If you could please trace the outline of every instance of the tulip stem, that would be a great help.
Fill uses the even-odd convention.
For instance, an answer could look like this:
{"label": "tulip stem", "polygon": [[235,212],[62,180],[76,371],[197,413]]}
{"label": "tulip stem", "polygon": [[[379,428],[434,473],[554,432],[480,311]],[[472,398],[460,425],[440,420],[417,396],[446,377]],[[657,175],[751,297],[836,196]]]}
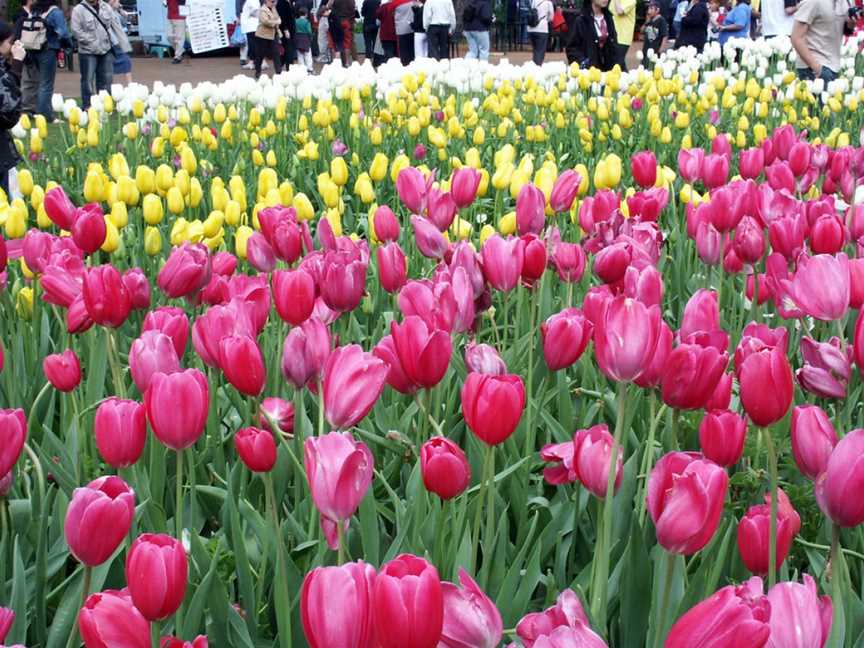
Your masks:
{"label": "tulip stem", "polygon": [[488,446],[486,450],[488,457],[487,475],[486,479],[487,483],[486,524],[483,535],[484,539],[484,550],[489,552],[488,558],[484,553],[483,571],[484,575],[484,586],[488,586],[489,572],[491,568],[494,551],[494,528],[495,488],[494,484],[495,468],[494,446]]}
{"label": "tulip stem", "polygon": [[769,534],[769,571],[768,575],[769,583],[769,590],[776,583],[777,575],[777,536],[778,484],[778,471],[776,451],[772,436],[769,428],[762,428],[769,464],[771,503]]}
{"label": "tulip stem", "polygon": [[669,606],[669,598],[671,590],[671,584],[674,576],[675,564],[675,559],[674,555],[668,552],[664,551],[664,560],[666,568],[665,579],[660,607],[657,611],[657,615],[654,639],[654,648],[660,648],[663,644],[665,638],[667,618],[667,610]]}
{"label": "tulip stem", "polygon": [[435,529],[435,545],[433,557],[434,564],[438,567],[440,573],[444,574],[447,572],[443,569],[444,553],[443,549],[446,525],[446,509],[447,501],[440,498],[437,523]]}
{"label": "tulip stem", "polygon": [[[177,539],[182,545],[183,539],[183,502],[182,498],[183,480],[183,450],[178,450],[176,458],[177,459],[175,512],[176,532]],[[182,602],[176,613],[176,619],[175,623],[178,628],[182,627],[183,615],[183,605]]]}
{"label": "tulip stem", "polygon": [[[83,583],[81,599],[81,608],[83,608],[87,599],[91,585],[92,569],[89,565],[83,565]],[[66,645],[66,648],[73,648],[81,644],[78,640],[78,615],[76,614],[73,622],[73,626]]]}
{"label": "tulip stem", "polygon": [[617,465],[619,448],[623,432],[626,408],[627,392],[627,385],[624,381],[618,384],[617,405],[617,415],[613,446],[611,450],[606,492],[603,507],[603,511],[600,531],[601,535],[595,551],[594,559],[597,563],[597,568],[594,573],[595,578],[592,587],[592,600],[591,605],[592,615],[601,631],[606,635],[606,624],[607,592],[612,528],[614,487],[617,474]]}
{"label": "tulip stem", "polygon": [[645,447],[641,468],[642,481],[640,487],[638,503],[639,507],[639,517],[640,525],[644,523],[647,510],[646,505],[645,491],[648,479],[653,468],[654,454],[654,447],[656,431],[659,421],[664,414],[667,406],[664,403],[655,414],[656,406],[656,395],[652,392],[649,399],[651,416],[648,437]]}
{"label": "tulip stem", "polygon": [[476,503],[475,514],[472,533],[472,544],[473,550],[472,571],[476,575],[479,555],[479,536],[483,505],[486,495],[486,491],[489,487],[489,479],[487,479],[492,446],[484,446],[485,453],[484,457],[483,478]]}
{"label": "tulip stem", "polygon": [[318,403],[319,407],[318,416],[318,436],[324,436],[324,404],[323,385],[321,380],[319,379],[317,384],[318,390]]}
{"label": "tulip stem", "polygon": [[122,379],[122,375],[120,366],[118,346],[116,339],[116,332],[114,328],[106,327],[107,343],[109,362],[115,389],[116,395],[122,398],[126,398],[125,387]]}
{"label": "tulip stem", "polygon": [[[151,644],[151,648],[159,648],[160,644],[160,639],[159,622],[153,622],[150,624]],[[179,635],[180,630],[178,630]]]}
{"label": "tulip stem", "polygon": [[[799,537],[795,537],[794,541],[798,544],[808,547],[825,551],[831,551],[833,547],[821,544],[807,541]],[[840,551],[845,554],[864,561],[864,554],[852,550],[841,546]]]}
{"label": "tulip stem", "polygon": [[832,524],[832,540],[830,561],[833,611],[832,630],[831,637],[834,638],[834,643],[837,643],[835,632],[843,625],[843,610],[842,603],[844,599],[843,595],[841,579],[842,573],[842,549],[840,541],[840,527],[836,524]]}
{"label": "tulip stem", "polygon": [[529,298],[530,323],[528,345],[527,391],[526,406],[526,428],[524,456],[530,456],[532,452],[535,438],[532,413],[533,393],[534,359],[534,348],[536,343],[535,330],[536,304],[535,295],[532,291]]}
{"label": "tulip stem", "polygon": [[[272,528],[272,535],[276,559],[277,570],[274,581],[274,606],[279,638],[279,644],[281,648],[290,648],[292,635],[291,620],[291,606],[287,588],[287,563],[285,555],[285,549],[279,521],[278,506],[275,496],[272,473],[264,473],[265,492]],[[342,545],[341,530],[341,523],[336,527],[340,529],[340,554]]]}

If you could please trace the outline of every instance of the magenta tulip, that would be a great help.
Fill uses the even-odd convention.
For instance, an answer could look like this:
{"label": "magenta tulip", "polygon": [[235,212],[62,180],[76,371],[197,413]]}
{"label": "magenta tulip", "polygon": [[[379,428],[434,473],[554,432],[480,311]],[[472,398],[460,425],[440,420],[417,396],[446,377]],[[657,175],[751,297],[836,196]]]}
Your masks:
{"label": "magenta tulip", "polygon": [[[577,478],[587,490],[600,499],[605,498],[607,493],[610,465],[613,449],[616,444],[605,423],[586,429],[577,431],[574,437],[574,448],[573,467]],[[613,494],[617,492],[620,487],[623,476],[623,448],[617,447],[616,472],[614,483]]]}
{"label": "magenta tulip", "polygon": [[300,608],[303,631],[310,648],[375,648],[372,621],[372,596],[376,575],[375,569],[361,560],[336,567],[316,567],[305,576],[300,595]]}
{"label": "magenta tulip", "polygon": [[180,365],[172,339],[159,331],[152,330],[145,332],[131,344],[129,355],[129,368],[134,382],[140,393],[146,392],[153,374],[158,372],[169,374],[180,371]]}
{"label": "magenta tulip", "polygon": [[295,388],[300,389],[307,385],[317,385],[320,380],[331,349],[331,339],[328,327],[315,317],[311,317],[300,326],[292,329],[285,339],[281,368],[284,376]]}
{"label": "magenta tulip", "polygon": [[125,566],[126,581],[134,605],[147,620],[154,621],[164,619],[175,613],[182,603],[186,592],[188,577],[188,564],[186,554],[181,542],[168,535],[147,533],[140,536],[133,542],[127,554]]}
{"label": "magenta tulip", "polygon": [[158,331],[166,335],[171,339],[178,359],[183,359],[189,335],[189,321],[184,311],[176,307],[160,307],[147,313],[142,324],[142,333],[148,331]]}
{"label": "magenta tulip", "polygon": [[98,204],[91,204],[77,210],[77,213],[73,222],[71,230],[73,241],[86,255],[90,255],[99,249],[105,241],[107,230],[104,213]]}
{"label": "magenta tulip", "polygon": [[[738,547],[742,560],[749,571],[756,575],[766,575],[769,571],[769,551],[771,508],[771,498],[769,493],[765,498],[766,503],[750,507],[738,524],[737,537]],[[778,506],[776,526],[776,565],[778,569],[788,555],[793,539],[800,529],[800,518],[785,493],[778,488]]]}
{"label": "magenta tulip", "polygon": [[376,251],[376,258],[380,283],[382,288],[389,293],[394,293],[400,290],[404,286],[407,279],[407,266],[405,254],[397,242],[392,242],[378,247]]}
{"label": "magenta tulip", "polygon": [[82,639],[86,648],[151,648],[150,637],[150,624],[134,605],[129,591],[125,589],[120,591],[108,590],[90,595],[78,613],[78,622]]}
{"label": "magenta tulip", "polygon": [[700,178],[702,174],[702,170],[705,154],[703,150],[698,148],[682,149],[678,151],[678,169],[681,176],[686,182],[691,183]]}
{"label": "magenta tulip", "polygon": [[442,634],[444,610],[442,587],[438,573],[435,567],[422,558],[408,554],[403,554],[382,566],[375,583],[373,593],[373,620],[376,640],[381,648],[437,648]]}
{"label": "magenta tulip", "polygon": [[793,279],[784,283],[790,297],[800,309],[810,316],[823,321],[830,321],[841,319],[848,309],[850,298],[850,273],[847,255],[841,253],[835,256],[830,255],[802,256],[798,259],[798,266]]}
{"label": "magenta tulip", "polygon": [[321,297],[326,305],[334,311],[343,312],[348,312],[353,310],[359,305],[365,290],[366,270],[366,264],[350,252],[329,252],[325,254],[323,271],[320,280]]}
{"label": "magenta tulip", "polygon": [[131,299],[118,270],[113,266],[109,264],[90,268],[84,276],[83,287],[83,298],[87,314],[96,324],[116,328],[125,322],[131,310]]}
{"label": "magenta tulip", "polygon": [[660,330],[657,340],[657,345],[646,369],[634,380],[634,384],[646,389],[659,386],[665,371],[667,360],[672,351],[673,345],[673,334],[670,328],[666,323],[661,321]]}
{"label": "magenta tulip", "polygon": [[27,422],[23,409],[0,409],[0,475],[4,476],[10,472],[17,462],[20,456],[27,437]]}
{"label": "magenta tulip", "polygon": [[727,181],[729,170],[729,161],[727,157],[723,155],[711,154],[704,157],[702,168],[702,178],[703,182],[707,188],[712,189],[723,186]]}
{"label": "magenta tulip", "polygon": [[502,443],[516,430],[525,407],[525,389],[521,377],[512,374],[496,375],[469,373],[461,390],[462,413],[466,423],[473,433],[481,440],[491,446]]}
{"label": "magenta tulip", "polygon": [[412,167],[406,167],[399,172],[396,181],[396,188],[400,199],[407,209],[414,214],[420,214],[425,210],[427,186],[426,180],[420,170]]}
{"label": "magenta tulip", "polygon": [[209,252],[205,245],[186,242],[172,250],[165,264],[159,272],[157,278],[157,286],[170,298],[177,298],[192,295],[205,287],[210,280],[211,270],[211,264]]}
{"label": "magenta tulip", "polygon": [[543,191],[532,183],[528,182],[521,187],[516,200],[516,214],[517,230],[520,235],[537,234],[542,230],[545,223],[545,213],[546,199]]}
{"label": "magenta tulip", "polygon": [[767,597],[771,607],[770,625],[771,635],[766,647],[771,648],[823,648],[830,635],[833,619],[833,606],[830,596],[818,596],[816,584],[812,577],[805,573],[802,578],[803,584],[792,581],[779,582],[769,591]]}
{"label": "magenta tulip", "polygon": [[672,452],[667,454],[658,461],[651,473],[648,482],[647,506],[655,526],[658,543],[670,553],[690,555],[706,546],[715,533],[722,513],[728,482],[726,472],[718,465],[705,459],[699,453]]}
{"label": "magenta tulip", "polygon": [[391,333],[394,347],[405,375],[412,382],[424,388],[434,387],[442,380],[447,370],[452,352],[452,344],[450,336],[446,331],[430,329],[421,317],[409,316],[400,324],[391,321]]}
{"label": "magenta tulip", "polygon": [[739,165],[739,172],[742,177],[746,179],[755,179],[759,177],[764,169],[765,161],[764,150],[757,148],[744,149],[740,150],[738,155]]}
{"label": "magenta tulip", "polygon": [[815,487],[816,499],[823,512],[836,524],[843,527],[854,527],[864,522],[864,499],[854,496],[864,485],[864,429],[856,429],[846,435],[838,442],[830,456],[825,472],[818,478]]}
{"label": "magenta tulip", "polygon": [[247,242],[247,260],[252,267],[257,271],[265,274],[273,271],[276,266],[277,261],[275,253],[272,247],[262,233],[257,231],[252,233]]}
{"label": "magenta tulip", "polygon": [[146,310],[150,308],[151,300],[151,293],[149,281],[141,268],[135,267],[124,272],[122,276],[122,280],[130,296],[130,301],[132,310]]}
{"label": "magenta tulip", "polygon": [[416,384],[407,376],[395,347],[392,335],[386,335],[379,342],[372,351],[374,355],[385,362],[389,368],[386,381],[389,386],[400,393],[407,394],[412,394],[420,389],[420,385]]}
{"label": "magenta tulip", "polygon": [[377,208],[372,217],[372,226],[377,240],[383,242],[392,242],[399,240],[400,230],[399,222],[392,210],[387,205],[382,205]]}
{"label": "magenta tulip", "polygon": [[481,252],[484,275],[491,286],[502,292],[507,292],[515,288],[521,275],[524,262],[524,243],[518,238],[505,239],[496,234],[487,239],[482,248]]}
{"label": "magenta tulip", "polygon": [[411,219],[411,223],[414,230],[416,244],[418,249],[423,256],[433,259],[442,259],[449,247],[449,243],[442,233],[432,222],[418,215],[412,215]]}
{"label": "magenta tulip", "polygon": [[59,354],[52,354],[45,357],[43,361],[43,371],[47,379],[55,389],[64,392],[70,392],[76,388],[81,380],[81,369],[80,362],[74,350],[68,349]]}
{"label": "magenta tulip", "polygon": [[682,344],[673,350],[668,356],[661,380],[661,392],[663,401],[669,406],[678,409],[700,409],[706,406],[713,394],[719,381],[724,374],[728,361],[728,355],[710,346],[705,347],[695,344]]}
{"label": "magenta tulip", "polygon": [[207,637],[203,635],[199,635],[191,642],[187,641],[171,636],[161,638],[160,648],[209,648],[209,643]]}
{"label": "magenta tulip", "polygon": [[91,481],[87,486],[75,489],[67,511],[64,525],[65,537],[70,550],[78,561],[90,567],[101,565],[110,557],[123,541],[131,526],[135,511],[135,494],[120,477],[108,476]]}
{"label": "magenta tulip", "polygon": [[101,402],[95,413],[94,428],[96,445],[100,455],[106,463],[115,468],[124,468],[135,464],[141,456],[146,440],[146,409],[140,402],[113,397]]}
{"label": "magenta tulip", "polygon": [[[541,612],[527,614],[517,623],[516,632],[525,648],[534,648],[539,639],[553,635],[559,628],[570,629],[589,628],[589,620],[576,593],[569,588],[562,591],[558,596],[555,605]],[[586,648],[595,648],[594,644],[588,643]],[[583,644],[575,643],[574,645],[582,648]]]}
{"label": "magenta tulip", "polygon": [[372,354],[364,352],[359,345],[347,345],[335,349],[330,355],[324,367],[323,378],[323,389],[325,416],[332,426],[338,429],[347,429],[355,425],[367,415],[381,395],[387,377],[388,369],[387,364]]}
{"label": "magenta tulip", "polygon": [[487,344],[477,344],[470,341],[465,350],[465,365],[469,372],[474,372],[495,375],[507,374],[507,366],[494,347]]}
{"label": "magenta tulip", "polygon": [[219,368],[220,343],[223,338],[232,335],[241,335],[254,336],[256,332],[252,317],[251,309],[245,301],[235,298],[225,304],[220,304],[209,308],[201,315],[195,319],[192,329],[192,338],[193,348],[205,364],[215,368]]}
{"label": "magenta tulip", "polygon": [[271,471],[277,459],[277,450],[272,432],[254,427],[247,427],[237,431],[234,436],[235,447],[240,458],[247,467],[254,472],[265,473]]}
{"label": "magenta tulip", "polygon": [[780,420],[785,416],[792,402],[794,387],[791,367],[783,351],[779,348],[766,347],[751,353],[742,362],[738,371],[741,401],[746,413],[757,426],[767,427]]}
{"label": "magenta tulip", "polygon": [[647,307],[639,301],[620,296],[604,302],[594,326],[595,357],[601,370],[607,377],[617,381],[628,382],[638,378],[648,368],[656,347],[661,328],[661,314],[658,306]]}
{"label": "magenta tulip", "polygon": [[705,457],[722,466],[729,467],[737,463],[742,455],[747,432],[747,419],[734,412],[726,410],[714,410],[706,413],[699,426],[699,441],[702,452]]}
{"label": "magenta tulip", "polygon": [[247,396],[258,396],[263,389],[266,382],[266,369],[260,347],[254,339],[244,335],[233,335],[222,338],[219,348],[219,364],[230,384],[241,393]]}
{"label": "magenta tulip", "polygon": [[571,169],[567,169],[559,175],[552,189],[549,199],[549,204],[553,211],[558,212],[566,212],[570,210],[578,194],[582,179],[581,175],[576,171]]}
{"label": "magenta tulip", "polygon": [[456,443],[442,436],[435,436],[426,441],[421,448],[420,456],[421,476],[425,486],[428,491],[437,495],[443,500],[451,499],[462,493],[470,485],[471,471],[470,465],[464,452]]}
{"label": "magenta tulip", "polygon": [[67,195],[62,186],[56,186],[47,191],[44,196],[43,205],[47,216],[53,222],[62,230],[70,233],[76,216],[76,208]]}
{"label": "magenta tulip", "polygon": [[268,397],[263,400],[259,409],[259,427],[272,432],[271,422],[275,423],[279,430],[287,435],[292,434],[294,429],[294,404],[278,397]]}
{"label": "magenta tulip", "polygon": [[472,204],[476,198],[477,192],[482,176],[480,172],[471,167],[462,167],[453,171],[450,190],[453,200],[458,208],[464,208]]}
{"label": "magenta tulip", "polygon": [[500,644],[503,633],[503,621],[496,606],[461,566],[459,572],[459,586],[445,581],[441,584],[443,597],[443,623],[441,637],[436,648],[496,648]]}
{"label": "magenta tulip", "polygon": [[575,442],[576,434],[573,441],[544,445],[539,453],[541,459],[548,464],[543,471],[545,481],[553,485],[572,483],[578,480],[575,465],[575,453],[576,447]]}
{"label": "magenta tulip", "polygon": [[799,383],[804,390],[823,398],[845,398],[847,386],[852,371],[851,366],[852,362],[851,351],[837,336],[833,337],[827,342],[818,342],[806,336],[801,339],[800,347],[804,365],[795,373]]}
{"label": "magenta tulip", "polygon": [[554,246],[554,250],[551,257],[552,262],[560,279],[565,282],[572,283],[580,281],[584,273],[587,261],[585,253],[582,247],[576,243],[559,242]]}
{"label": "magenta tulip", "polygon": [[155,373],[144,396],[144,400],[148,419],[154,434],[162,444],[176,451],[182,450],[193,445],[203,433],[207,421],[209,405],[209,390],[207,380],[203,373],[195,368],[169,374]]}
{"label": "magenta tulip", "polygon": [[800,471],[811,480],[815,480],[826,470],[830,456],[838,441],[836,432],[829,418],[823,409],[815,405],[803,405],[793,408],[791,422],[791,441],[793,456]]}
{"label": "magenta tulip", "polygon": [[534,234],[528,234],[520,238],[524,244],[524,261],[521,276],[524,284],[528,286],[533,286],[536,281],[540,279],[546,270],[548,257],[547,256],[546,244]]}
{"label": "magenta tulip", "polygon": [[14,623],[15,618],[15,614],[13,610],[5,607],[0,607],[0,643],[4,642]]}
{"label": "magenta tulip", "polygon": [[631,156],[631,169],[634,181],[643,188],[646,189],[654,186],[657,180],[657,174],[658,166],[655,154],[651,151],[648,150],[635,153]]}

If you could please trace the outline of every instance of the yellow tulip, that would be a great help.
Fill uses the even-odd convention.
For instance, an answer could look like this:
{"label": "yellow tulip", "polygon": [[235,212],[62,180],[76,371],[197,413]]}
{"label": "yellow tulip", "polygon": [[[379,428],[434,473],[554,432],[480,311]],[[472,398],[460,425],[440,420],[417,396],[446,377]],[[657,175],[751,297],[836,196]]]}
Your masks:
{"label": "yellow tulip", "polygon": [[274,151],[271,148],[267,153],[265,157],[265,162],[268,167],[275,167],[277,164],[277,159]]}
{"label": "yellow tulip", "polygon": [[22,287],[16,296],[16,311],[21,318],[25,320],[29,320],[32,318],[33,308],[33,289],[29,287]]}
{"label": "yellow tulip", "polygon": [[248,240],[254,232],[252,228],[246,225],[243,225],[238,228],[235,235],[235,252],[237,256],[243,259],[247,259],[247,244]]}
{"label": "yellow tulip", "polygon": [[379,182],[386,177],[388,164],[388,157],[383,153],[380,152],[375,154],[369,170],[369,177],[375,182]]}
{"label": "yellow tulip", "polygon": [[169,212],[175,215],[182,213],[185,206],[182,191],[176,186],[170,188],[167,193],[167,204]]}
{"label": "yellow tulip", "polygon": [[102,177],[98,172],[92,171],[88,171],[84,183],[84,197],[87,202],[96,202],[100,201],[104,190]]}
{"label": "yellow tulip", "polygon": [[225,216],[222,211],[217,210],[213,210],[204,221],[203,226],[203,232],[205,237],[210,238],[217,236],[222,227],[225,220]]}
{"label": "yellow tulip", "polygon": [[495,229],[491,224],[486,224],[481,228],[480,235],[480,243],[482,247],[486,240],[496,233]]}
{"label": "yellow tulip", "polygon": [[158,136],[153,139],[151,143],[150,150],[152,156],[156,158],[162,157],[164,154],[164,139]]}
{"label": "yellow tulip", "polygon": [[157,189],[161,192],[166,192],[174,186],[174,173],[171,167],[166,164],[160,164],[157,168],[155,174],[155,180]]}
{"label": "yellow tulip", "polygon": [[169,239],[172,246],[177,246],[188,240],[188,235],[189,223],[185,218],[181,217],[174,221],[171,230]]}
{"label": "yellow tulip", "polygon": [[410,162],[408,158],[405,154],[400,154],[395,158],[391,164],[390,175],[391,181],[395,183],[402,169],[410,166]]}
{"label": "yellow tulip", "polygon": [[281,195],[278,188],[273,188],[268,191],[263,200],[264,206],[267,207],[274,207],[282,204]]}
{"label": "yellow tulip", "polygon": [[190,182],[189,194],[188,198],[190,207],[197,208],[202,200],[203,192],[200,182],[197,177],[193,177]]}
{"label": "yellow tulip", "polygon": [[161,234],[158,228],[150,226],[145,228],[144,237],[144,245],[145,253],[151,256],[156,256],[162,251],[162,241]]}
{"label": "yellow tulip", "polygon": [[128,213],[126,203],[118,201],[113,204],[109,213],[108,217],[116,229],[121,229],[128,224]]}
{"label": "yellow tulip", "polygon": [[25,204],[19,199],[14,201],[6,208],[7,214],[4,226],[7,239],[16,239],[21,238],[25,235],[27,228],[27,209]]}
{"label": "yellow tulip", "polygon": [[[109,254],[113,253],[119,248],[120,242],[120,238],[118,230],[111,218],[110,219],[107,215],[105,219],[106,225],[106,234],[105,239],[100,247],[101,250]],[[125,205],[122,203],[116,203],[123,206],[125,210]]]}
{"label": "yellow tulip", "polygon": [[347,166],[343,157],[337,156],[332,159],[330,163],[330,175],[332,180],[337,186],[341,187],[347,184],[349,174]]}
{"label": "yellow tulip", "polygon": [[243,211],[241,204],[235,200],[232,199],[227,202],[225,209],[225,217],[226,221],[230,226],[235,227],[240,224]]}
{"label": "yellow tulip", "polygon": [[193,150],[188,146],[183,146],[180,153],[181,168],[187,172],[190,176],[194,175],[197,170],[197,160]]}
{"label": "yellow tulip", "polygon": [[31,172],[27,169],[21,169],[18,173],[18,184],[21,192],[25,197],[30,195],[34,188],[34,181]]}
{"label": "yellow tulip", "polygon": [[315,213],[312,205],[305,193],[300,192],[295,195],[292,204],[297,212],[297,218],[302,221],[308,221],[314,218]]}
{"label": "yellow tulip", "polygon": [[143,214],[145,222],[149,225],[155,225],[163,221],[164,212],[162,200],[158,195],[150,193],[152,194],[146,194],[143,199]]}
{"label": "yellow tulip", "polygon": [[45,211],[44,202],[39,205],[36,211],[37,211],[37,224],[39,228],[44,229],[51,227],[53,223]]}
{"label": "yellow tulip", "polygon": [[156,190],[156,177],[154,172],[150,167],[143,165],[139,165],[136,169],[135,182],[139,192],[143,194],[154,193]]}

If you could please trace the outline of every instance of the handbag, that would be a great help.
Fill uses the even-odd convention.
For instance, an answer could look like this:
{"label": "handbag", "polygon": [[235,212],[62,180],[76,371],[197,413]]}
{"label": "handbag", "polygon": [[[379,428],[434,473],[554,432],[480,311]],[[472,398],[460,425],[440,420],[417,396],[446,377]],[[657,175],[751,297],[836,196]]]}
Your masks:
{"label": "handbag", "polygon": [[119,40],[112,30],[107,27],[97,12],[93,10],[91,6],[86,1],[80,4],[82,4],[96,19],[109,36],[109,41],[111,46],[110,51],[115,58],[121,58],[126,53],[119,44]]}
{"label": "handbag", "polygon": [[242,47],[246,45],[247,39],[245,34],[240,27],[239,22],[233,29],[229,43],[233,46],[238,47]]}
{"label": "handbag", "polygon": [[568,28],[567,23],[562,10],[559,8],[555,8],[552,19],[551,25],[552,31],[562,33],[567,32]]}

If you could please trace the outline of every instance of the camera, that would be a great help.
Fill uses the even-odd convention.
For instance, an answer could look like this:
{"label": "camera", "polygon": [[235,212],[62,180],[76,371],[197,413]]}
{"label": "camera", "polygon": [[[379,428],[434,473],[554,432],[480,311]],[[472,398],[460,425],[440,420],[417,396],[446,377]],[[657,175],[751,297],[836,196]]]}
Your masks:
{"label": "camera", "polygon": [[855,7],[849,7],[847,12],[849,20],[857,20],[864,12],[864,7],[853,6]]}

